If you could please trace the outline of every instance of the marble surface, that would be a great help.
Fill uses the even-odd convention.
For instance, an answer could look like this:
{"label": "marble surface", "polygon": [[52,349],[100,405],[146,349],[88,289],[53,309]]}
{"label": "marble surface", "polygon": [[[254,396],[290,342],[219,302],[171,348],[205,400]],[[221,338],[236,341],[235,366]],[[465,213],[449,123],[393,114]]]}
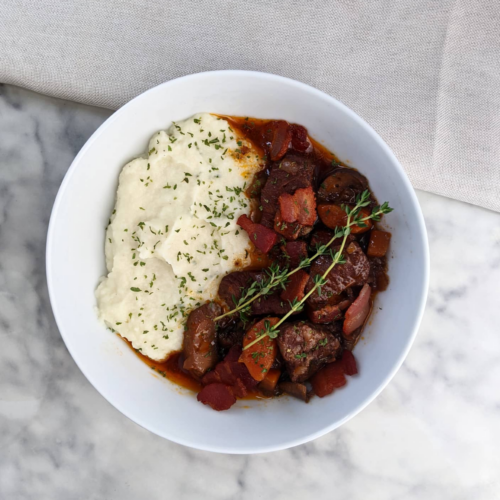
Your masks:
{"label": "marble surface", "polygon": [[309,444],[281,452],[250,456],[229,456],[196,451],[163,440],[134,424],[105,401],[83,376],[68,353],[55,325],[47,294],[44,263],[47,226],[53,201],[68,166],[89,135],[111,114],[107,111],[43,97],[14,87],[0,86],[0,499],[133,499],[138,498],[215,499],[398,499],[421,500],[464,499],[488,500],[500,498],[500,320],[500,214],[423,192],[418,193],[430,237],[431,261],[431,284],[427,308],[418,337],[404,365],[388,387],[367,409],[336,431]]}

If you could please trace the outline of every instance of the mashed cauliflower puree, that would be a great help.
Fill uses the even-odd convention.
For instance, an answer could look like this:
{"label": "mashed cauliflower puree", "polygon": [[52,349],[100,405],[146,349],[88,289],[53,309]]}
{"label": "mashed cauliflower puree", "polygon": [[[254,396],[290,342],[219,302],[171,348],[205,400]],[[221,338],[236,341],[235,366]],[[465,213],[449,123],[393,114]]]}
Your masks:
{"label": "mashed cauliflower puree", "polygon": [[125,165],[120,175],[115,207],[107,229],[105,250],[108,275],[102,279],[96,291],[99,314],[108,327],[128,340],[143,354],[155,360],[163,360],[172,352],[182,350],[185,317],[191,309],[216,296],[220,278],[235,269],[237,263],[244,265],[248,256],[249,238],[236,224],[239,215],[250,212],[249,201],[244,192],[259,168],[260,158],[251,143],[239,138],[226,120],[209,114],[198,114],[188,120],[173,124],[169,131],[161,131],[154,135],[149,144],[147,158],[138,158]]}

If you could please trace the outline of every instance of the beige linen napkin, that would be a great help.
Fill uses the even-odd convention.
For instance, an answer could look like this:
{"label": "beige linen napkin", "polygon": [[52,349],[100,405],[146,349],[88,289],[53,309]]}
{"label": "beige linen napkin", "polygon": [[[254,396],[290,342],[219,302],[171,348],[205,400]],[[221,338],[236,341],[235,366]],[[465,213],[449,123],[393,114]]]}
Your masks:
{"label": "beige linen napkin", "polygon": [[216,69],[248,69],[276,73],[308,83],[336,97],[366,119],[390,145],[408,173],[415,187],[500,211],[500,0],[299,0],[36,0],[1,0],[0,5],[0,81],[22,86],[51,95],[115,109],[145,90],[167,80],[190,73]]}

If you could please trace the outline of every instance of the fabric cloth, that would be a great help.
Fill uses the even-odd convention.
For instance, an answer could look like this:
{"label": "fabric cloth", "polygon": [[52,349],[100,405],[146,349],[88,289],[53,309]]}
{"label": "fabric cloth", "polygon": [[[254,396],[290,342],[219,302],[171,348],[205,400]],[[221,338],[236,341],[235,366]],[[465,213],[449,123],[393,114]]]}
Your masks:
{"label": "fabric cloth", "polygon": [[50,95],[114,109],[149,88],[167,80],[190,73],[218,69],[248,69],[276,73],[308,83],[339,99],[367,120],[389,144],[407,171],[415,187],[500,211],[500,1],[482,0],[300,0],[1,0],[0,7],[0,81],[25,87]]}

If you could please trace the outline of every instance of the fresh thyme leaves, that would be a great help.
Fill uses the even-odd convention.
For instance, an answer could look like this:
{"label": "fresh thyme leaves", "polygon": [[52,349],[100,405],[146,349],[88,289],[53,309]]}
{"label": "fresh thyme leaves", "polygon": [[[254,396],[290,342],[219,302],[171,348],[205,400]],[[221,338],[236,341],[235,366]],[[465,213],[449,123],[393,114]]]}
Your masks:
{"label": "fresh thyme leaves", "polygon": [[[383,214],[390,213],[393,209],[389,207],[387,202],[378,207],[374,207],[371,214],[363,218],[360,213],[361,208],[368,206],[370,202],[370,192],[366,189],[361,195],[357,197],[356,204],[353,209],[343,205],[342,207],[347,215],[346,225],[341,228],[336,228],[334,238],[326,245],[321,247],[322,255],[327,252],[327,248],[337,237],[342,236],[342,242],[338,251],[328,250],[332,258],[332,262],[323,275],[316,276],[314,279],[314,285],[311,289],[300,301],[296,299],[291,304],[291,309],[273,326],[268,325],[257,338],[242,349],[246,350],[267,336],[274,339],[278,334],[280,325],[284,323],[293,313],[301,310],[309,297],[326,283],[327,276],[337,264],[342,264],[346,262],[343,253],[347,239],[351,231],[351,227],[355,225],[362,227],[366,227],[365,220],[379,220]],[[293,273],[306,266],[302,263],[309,259],[304,259],[299,266]]]}

